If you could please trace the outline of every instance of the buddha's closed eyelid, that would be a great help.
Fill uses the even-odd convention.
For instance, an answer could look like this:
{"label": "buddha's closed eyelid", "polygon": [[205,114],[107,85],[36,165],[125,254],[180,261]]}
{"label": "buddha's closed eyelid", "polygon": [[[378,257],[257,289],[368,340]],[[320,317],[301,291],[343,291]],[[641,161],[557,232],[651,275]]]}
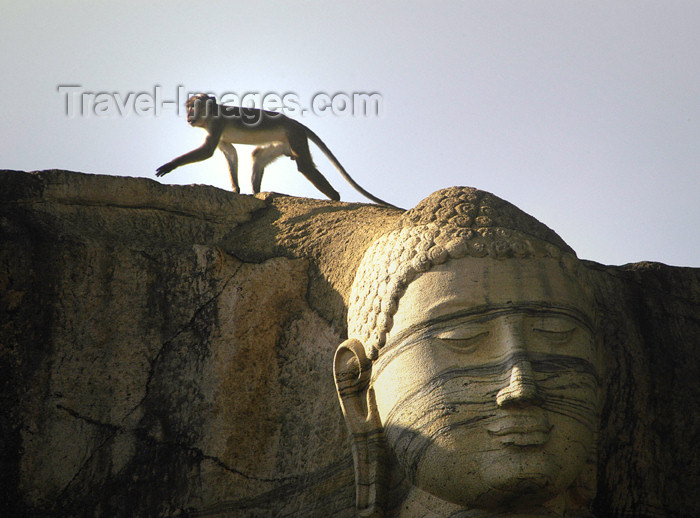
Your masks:
{"label": "buddha's closed eyelid", "polygon": [[482,340],[489,336],[490,332],[487,328],[480,326],[461,326],[452,329],[446,330],[436,334],[435,337],[440,340],[448,347],[465,352],[473,350],[476,346],[480,344]]}
{"label": "buddha's closed eyelid", "polygon": [[554,343],[563,344],[570,341],[578,327],[569,325],[565,328],[558,326],[551,327],[546,325],[537,325],[532,328],[534,333]]}

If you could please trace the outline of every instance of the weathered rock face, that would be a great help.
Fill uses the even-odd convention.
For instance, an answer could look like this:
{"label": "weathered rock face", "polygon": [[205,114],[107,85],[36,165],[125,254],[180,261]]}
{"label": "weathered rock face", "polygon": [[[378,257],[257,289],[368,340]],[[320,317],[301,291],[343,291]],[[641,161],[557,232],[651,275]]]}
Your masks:
{"label": "weathered rock face", "polygon": [[620,267],[589,266],[598,272],[596,286],[600,299],[606,360],[606,396],[599,447],[598,490],[595,507],[600,516],[694,516],[700,514],[700,458],[696,444],[700,427],[700,385],[697,374],[700,370],[700,270],[696,268],[673,268],[655,263],[639,263]]}
{"label": "weathered rock face", "polygon": [[[298,199],[274,195],[242,196],[204,186],[164,186],[150,180],[87,175],[57,171],[30,174],[0,171],[0,378],[2,382],[0,516],[355,516],[355,484],[350,443],[335,392],[332,363],[336,347],[346,338],[347,301],[360,259],[377,234],[394,224],[402,212],[375,206]],[[649,264],[607,267],[587,262],[595,286],[603,328],[606,403],[602,409],[595,513],[600,516],[692,516],[700,514],[698,441],[700,394],[697,381],[700,328],[700,270]]]}

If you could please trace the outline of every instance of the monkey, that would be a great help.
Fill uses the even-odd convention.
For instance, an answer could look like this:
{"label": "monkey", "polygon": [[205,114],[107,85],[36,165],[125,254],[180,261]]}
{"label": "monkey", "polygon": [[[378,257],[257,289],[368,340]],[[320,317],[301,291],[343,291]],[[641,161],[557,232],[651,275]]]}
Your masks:
{"label": "monkey", "polygon": [[188,124],[205,129],[207,133],[204,143],[200,147],[182,155],[157,168],[156,177],[162,177],[178,167],[207,159],[219,148],[227,160],[233,192],[239,193],[238,176],[238,154],[233,144],[250,144],[258,146],[252,153],[253,163],[251,180],[254,193],[259,193],[265,167],[278,158],[284,155],[295,161],[299,172],[307,178],[315,187],[332,200],[339,201],[340,195],[317,169],[310,154],[308,139],[316,144],[353,188],[375,203],[396,208],[371,194],[354,181],[323,141],[312,131],[303,124],[280,113],[253,108],[219,105],[214,97],[201,93],[189,98],[185,104]]}

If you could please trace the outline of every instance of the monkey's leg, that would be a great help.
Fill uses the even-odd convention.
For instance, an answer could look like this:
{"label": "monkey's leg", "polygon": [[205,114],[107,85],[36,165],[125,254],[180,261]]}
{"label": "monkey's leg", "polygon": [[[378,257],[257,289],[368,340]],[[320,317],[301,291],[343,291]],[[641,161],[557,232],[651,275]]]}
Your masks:
{"label": "monkey's leg", "polygon": [[299,138],[295,138],[288,134],[288,139],[290,143],[292,159],[296,161],[298,170],[319,190],[329,198],[336,201],[340,201],[340,195],[317,169],[312,159],[308,145],[306,136],[305,134]]}
{"label": "monkey's leg", "polygon": [[232,187],[234,193],[239,193],[240,189],[238,183],[237,173],[238,167],[238,161],[237,152],[234,146],[227,142],[220,140],[218,147],[227,159]]}
{"label": "monkey's leg", "polygon": [[313,185],[330,199],[337,201],[340,201],[340,195],[317,169],[313,163],[308,161],[297,158],[297,168]]}
{"label": "monkey's leg", "polygon": [[265,167],[281,156],[286,155],[291,156],[291,151],[288,145],[278,142],[263,145],[256,148],[252,153],[252,160],[253,160],[251,181],[254,193],[259,193],[264,172]]}

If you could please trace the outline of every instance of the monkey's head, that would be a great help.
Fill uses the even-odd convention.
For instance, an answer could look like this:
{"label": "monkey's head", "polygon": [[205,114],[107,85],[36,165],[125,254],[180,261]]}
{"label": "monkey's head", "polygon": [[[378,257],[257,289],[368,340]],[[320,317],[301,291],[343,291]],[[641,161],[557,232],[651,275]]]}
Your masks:
{"label": "monkey's head", "polygon": [[202,93],[193,96],[188,99],[185,104],[187,111],[187,120],[190,125],[194,127],[205,127],[209,118],[218,114],[218,106],[215,97]]}

